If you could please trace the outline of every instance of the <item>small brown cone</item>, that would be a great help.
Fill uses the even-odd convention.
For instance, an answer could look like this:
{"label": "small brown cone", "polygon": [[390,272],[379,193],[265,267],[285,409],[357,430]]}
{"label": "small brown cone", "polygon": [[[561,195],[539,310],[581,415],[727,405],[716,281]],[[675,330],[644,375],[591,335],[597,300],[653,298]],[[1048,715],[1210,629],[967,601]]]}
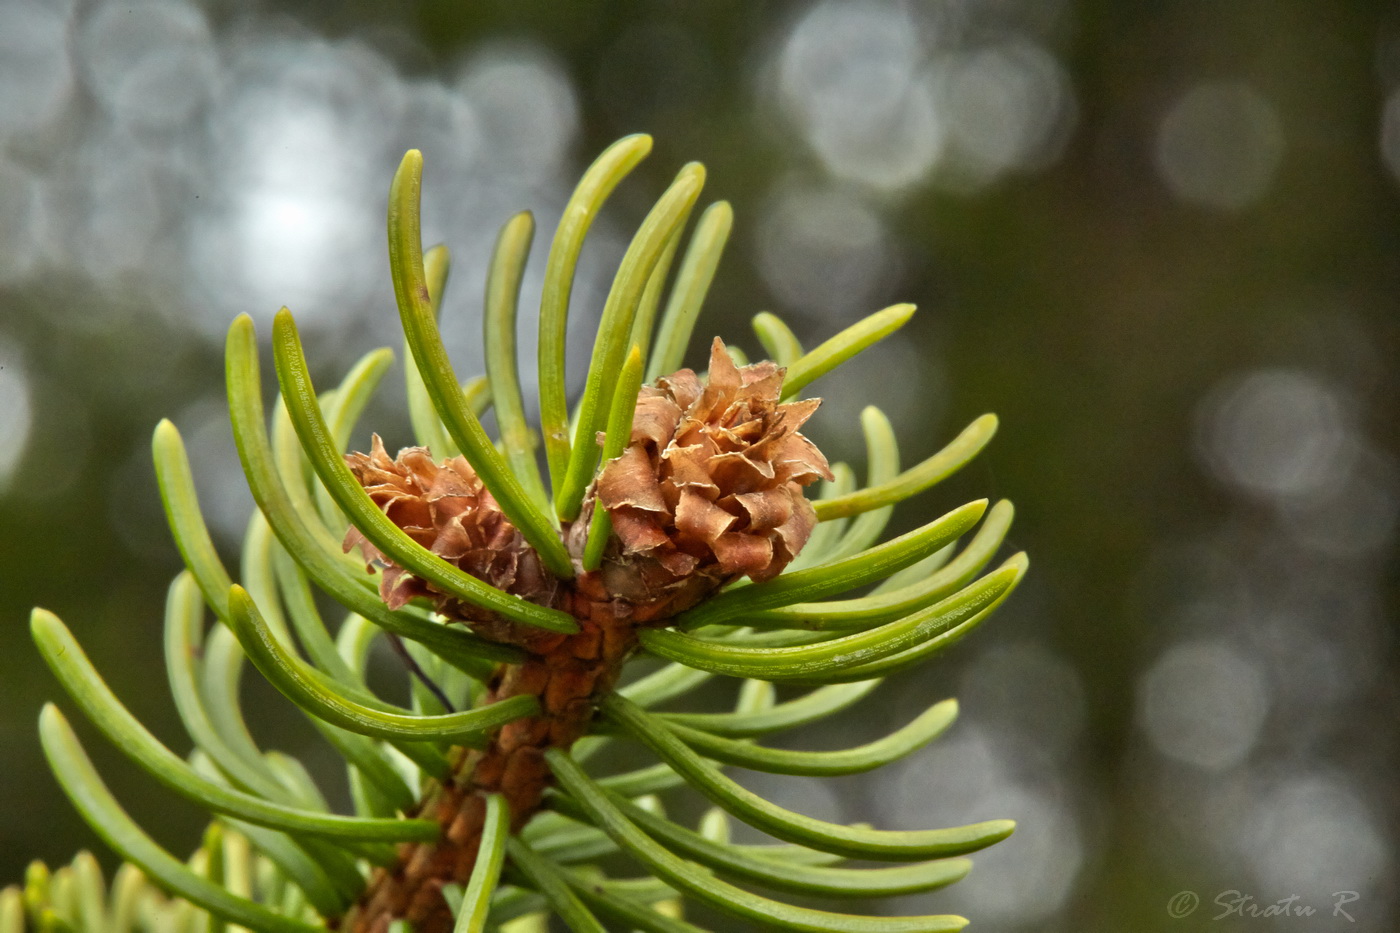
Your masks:
{"label": "small brown cone", "polygon": [[[426,447],[407,447],[390,460],[379,437],[374,435],[370,454],[352,453],[345,458],[351,470],[378,507],[419,545],[494,587],[542,605],[555,605],[560,596],[558,579],[544,568],[538,556],[506,517],[469,463],[459,455],[437,465]],[[527,645],[549,635],[539,630],[513,624],[442,592],[391,561],[352,526],[344,541],[345,550],[358,546],[367,563],[381,567],[380,594],[390,609],[398,609],[416,596],[429,596],[444,615],[471,623],[473,628],[497,641]]]}

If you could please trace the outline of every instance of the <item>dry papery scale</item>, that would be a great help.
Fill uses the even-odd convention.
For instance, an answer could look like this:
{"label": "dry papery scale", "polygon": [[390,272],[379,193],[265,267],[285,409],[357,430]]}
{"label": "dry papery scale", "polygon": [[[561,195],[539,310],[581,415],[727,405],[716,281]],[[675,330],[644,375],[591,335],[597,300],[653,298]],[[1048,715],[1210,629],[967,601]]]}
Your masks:
{"label": "dry papery scale", "polygon": [[[534,225],[527,212],[504,225],[492,260],[483,309],[486,375],[461,383],[440,342],[436,321],[449,261],[442,246],[423,254],[419,230],[421,154],[408,152],[390,188],[389,254],[406,343],[408,407],[418,444],[391,458],[374,436],[367,453],[344,454],[358,417],[393,356],[387,348],[368,353],[333,390],[312,388],[292,314],[279,312],[271,335],[280,398],[265,412],[253,322],[239,317],[227,336],[227,387],[233,432],[257,507],[246,533],[237,585],[210,542],[178,429],[162,421],[152,447],[165,509],[186,568],[171,584],[164,618],[169,684],[194,748],[185,758],[164,747],[112,694],[62,621],[42,608],[32,614],[34,641],[72,700],[99,732],[162,784],[215,814],[201,846],[183,861],[164,851],[119,808],[55,703],[40,714],[42,746],[65,793],[124,862],[109,887],[91,854],[53,871],[35,862],[22,886],[0,891],[0,931],[339,931],[387,933],[546,929],[692,931],[685,905],[699,903],[757,929],[882,932],[959,930],[960,916],[870,916],[802,906],[783,899],[860,900],[931,891],[966,875],[967,855],[1012,833],[1005,819],[946,829],[887,830],[819,821],[767,802],[723,774],[725,765],[792,776],[863,773],[921,748],[955,719],[955,701],[940,702],[894,733],[852,750],[809,752],[770,748],[757,740],[826,718],[869,696],[886,676],[924,662],[975,628],[1016,587],[1028,564],[1018,553],[986,573],[1011,523],[1010,503],[972,502],[906,534],[880,542],[894,505],[959,470],[991,439],[997,421],[984,415],[928,460],[902,470],[890,422],[873,406],[860,416],[868,453],[864,487],[845,464],[831,464],[800,431],[819,403],[801,398],[805,386],[900,327],[914,311],[906,304],[875,313],[807,352],[776,315],[757,314],[753,327],[770,360],[748,364],[739,349],[714,340],[702,375],[680,365],[732,223],[727,203],[708,206],[679,250],[705,176],[698,163],[684,166],[632,238],[606,300],[583,392],[570,410],[563,371],[567,308],[582,241],[612,190],[652,147],[646,135],[617,141],[588,169],[567,206],[549,253],[539,317],[539,429],[528,424],[515,362],[517,296]],[[355,814],[337,815],[297,759],[255,745],[239,707],[239,680],[248,661],[296,706],[344,760]],[[380,637],[403,659],[411,705],[388,702],[366,686],[367,653]],[[732,712],[677,712],[675,702],[716,676],[735,686]],[[636,742],[657,764],[597,778],[588,767],[613,742]],[[668,820],[659,795],[685,784],[715,805],[694,827]],[[764,846],[730,842],[731,817],[776,838]],[[322,616],[317,587],[349,613],[337,625]],[[500,431],[493,441],[478,420],[491,407]],[[632,658],[657,659],[638,677],[623,670]]]}

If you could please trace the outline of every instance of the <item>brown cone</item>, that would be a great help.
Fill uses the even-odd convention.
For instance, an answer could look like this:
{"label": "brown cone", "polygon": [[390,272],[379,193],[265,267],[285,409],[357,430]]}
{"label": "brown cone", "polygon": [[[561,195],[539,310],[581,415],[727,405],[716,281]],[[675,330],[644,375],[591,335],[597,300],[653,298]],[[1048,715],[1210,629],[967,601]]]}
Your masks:
{"label": "brown cone", "polygon": [[817,521],[802,487],[831,474],[825,457],[799,430],[820,404],[818,399],[780,403],[784,369],[769,361],[736,368],[718,337],[712,346],[708,384],[687,368],[640,389],[629,447],[603,467],[595,487],[596,501],[608,510],[617,540],[608,548],[602,572],[607,590],[633,603],[638,621],[667,618],[701,600],[720,585],[745,575],[758,582],[777,576],[801,550]]}

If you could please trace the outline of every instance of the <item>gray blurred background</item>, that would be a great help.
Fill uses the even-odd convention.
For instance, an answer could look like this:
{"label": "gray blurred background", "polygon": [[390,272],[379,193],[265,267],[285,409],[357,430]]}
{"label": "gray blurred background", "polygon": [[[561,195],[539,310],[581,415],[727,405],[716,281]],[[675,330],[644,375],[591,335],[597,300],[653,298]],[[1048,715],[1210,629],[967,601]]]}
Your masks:
{"label": "gray blurred background", "polygon": [[[425,151],[425,238],[455,253],[443,328],[464,374],[479,367],[479,296],[494,230],[517,208],[534,209],[541,228],[524,307],[537,298],[548,235],[578,173],[611,139],[650,131],[657,145],[596,228],[575,295],[576,381],[611,271],[647,206],[686,159],[709,166],[708,199],[730,199],[738,221],[697,338],[720,334],[756,352],[747,318],[772,308],[813,343],[894,300],[916,301],[922,311],[899,335],[813,388],[828,400],[811,431],[831,456],[861,465],[857,412],[872,401],[892,416],[912,463],[984,410],[1002,415],[1002,435],[966,475],[900,509],[900,530],[975,495],[1008,496],[1020,509],[1012,543],[1033,555],[1029,581],[993,622],[946,659],[887,685],[859,713],[789,744],[821,748],[868,739],[949,694],[961,698],[964,717],[938,744],[874,777],[836,781],[742,777],[756,788],[815,815],[908,828],[1010,815],[1022,828],[953,890],[888,905],[902,912],[969,912],[981,930],[1393,929],[1400,904],[1396,655],[1400,272],[1400,7],[1375,2],[1018,0],[859,2],[286,3],[0,0],[0,858],[0,884],[18,880],[29,857],[62,860],[95,841],[56,789],[33,734],[39,704],[59,691],[28,642],[26,612],[37,602],[64,616],[124,700],[177,750],[186,750],[164,685],[159,626],[164,587],[179,565],[161,516],[147,455],[151,428],[167,415],[186,433],[212,529],[232,561],[249,508],[224,418],[220,351],[227,322],[245,310],[266,330],[281,303],[297,313],[318,380],[329,384],[364,350],[399,342],[383,242],[384,194],[404,148]],[[177,853],[193,846],[202,819],[84,734],[121,799]],[[249,677],[261,738],[328,768],[332,760],[287,705]],[[1208,920],[1228,890],[1316,907],[1314,918]],[[395,376],[356,435],[409,440]],[[1169,917],[1168,899],[1189,889],[1205,902],[1189,919]],[[1336,891],[1355,891],[1351,925],[1331,913]],[[522,370],[533,377],[533,336],[525,333]]]}

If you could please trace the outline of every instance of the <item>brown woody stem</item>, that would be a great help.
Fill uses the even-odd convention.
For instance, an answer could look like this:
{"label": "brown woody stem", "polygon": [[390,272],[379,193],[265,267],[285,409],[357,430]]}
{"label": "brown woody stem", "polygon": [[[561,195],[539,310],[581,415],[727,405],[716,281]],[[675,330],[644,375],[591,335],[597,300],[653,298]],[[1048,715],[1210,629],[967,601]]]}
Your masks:
{"label": "brown woody stem", "polygon": [[510,807],[512,832],[518,832],[538,810],[551,777],[543,755],[548,748],[569,748],[587,729],[600,696],[612,688],[637,641],[630,606],[607,598],[595,573],[575,578],[572,610],[580,625],[578,634],[553,636],[538,644],[523,664],[502,666],[491,685],[490,702],[524,694],[539,697],[543,713],[502,726],[483,750],[455,748],[453,774],[443,782],[432,782],[411,816],[434,819],[444,828],[439,842],[401,844],[395,866],[376,869],[362,896],[338,927],[347,933],[385,933],[393,919],[407,919],[416,933],[451,933],[455,922],[441,889],[445,883],[466,884],[475,862],[485,815],[484,795],[502,793]]}

